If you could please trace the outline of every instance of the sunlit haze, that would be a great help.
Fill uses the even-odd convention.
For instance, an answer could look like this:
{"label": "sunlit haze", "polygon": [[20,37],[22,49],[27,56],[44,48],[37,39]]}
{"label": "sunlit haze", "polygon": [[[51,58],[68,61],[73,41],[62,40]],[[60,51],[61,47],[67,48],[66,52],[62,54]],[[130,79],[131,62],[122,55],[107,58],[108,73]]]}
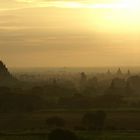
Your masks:
{"label": "sunlit haze", "polygon": [[10,67],[82,67],[111,66],[140,66],[140,1],[138,0],[77,0],[73,1],[69,0],[65,1],[53,0],[0,0],[0,58],[6,62]]}

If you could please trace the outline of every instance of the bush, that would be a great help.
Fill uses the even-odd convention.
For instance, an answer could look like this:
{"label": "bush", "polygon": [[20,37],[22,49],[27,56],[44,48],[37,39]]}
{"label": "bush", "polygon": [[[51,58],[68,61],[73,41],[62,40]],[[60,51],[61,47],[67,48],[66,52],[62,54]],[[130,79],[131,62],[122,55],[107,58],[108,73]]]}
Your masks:
{"label": "bush", "polygon": [[103,111],[97,111],[93,113],[93,112],[86,113],[83,117],[82,122],[87,129],[89,130],[93,129],[91,130],[102,130],[103,129],[106,117],[106,113]]}
{"label": "bush", "polygon": [[78,138],[75,133],[68,130],[59,129],[55,129],[57,130],[53,130],[50,134],[49,132],[48,139],[49,140],[78,140]]}
{"label": "bush", "polygon": [[46,122],[49,128],[50,126],[51,128],[54,127],[52,128],[57,127],[64,127],[65,125],[65,120],[64,119],[60,117],[55,116],[53,117],[48,118]]}

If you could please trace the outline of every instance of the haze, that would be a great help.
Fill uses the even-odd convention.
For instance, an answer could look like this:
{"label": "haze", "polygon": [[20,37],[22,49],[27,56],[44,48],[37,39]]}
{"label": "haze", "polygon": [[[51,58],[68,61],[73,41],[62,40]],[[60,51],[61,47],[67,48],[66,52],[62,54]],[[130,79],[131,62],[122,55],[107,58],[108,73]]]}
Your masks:
{"label": "haze", "polygon": [[114,66],[139,66],[140,52],[140,9],[140,4],[139,0],[80,0],[74,1],[38,0],[0,0],[0,56],[9,66],[14,67],[72,67],[76,66],[77,67]]}

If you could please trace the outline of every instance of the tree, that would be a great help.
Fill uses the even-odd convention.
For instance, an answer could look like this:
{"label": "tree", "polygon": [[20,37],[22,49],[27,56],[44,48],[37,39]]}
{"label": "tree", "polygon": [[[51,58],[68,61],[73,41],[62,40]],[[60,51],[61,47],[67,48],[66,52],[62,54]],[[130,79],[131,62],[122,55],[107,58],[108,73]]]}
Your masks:
{"label": "tree", "polygon": [[92,130],[95,122],[94,117],[94,113],[90,112],[88,113],[87,113],[83,116],[82,121],[82,122],[86,128],[86,129],[90,130],[91,128]]}
{"label": "tree", "polygon": [[55,129],[57,130],[53,130],[50,134],[49,132],[48,139],[49,140],[78,140],[78,138],[74,132],[67,130],[59,129]]}
{"label": "tree", "polygon": [[88,130],[99,130],[99,131],[103,129],[106,117],[106,113],[103,111],[97,111],[93,113],[93,112],[86,113],[83,118],[82,121],[84,125],[85,125]]}
{"label": "tree", "polygon": [[106,113],[103,111],[96,111],[95,116],[95,121],[96,119],[95,124],[95,129],[98,130],[102,130],[103,129],[106,117]]}
{"label": "tree", "polygon": [[51,128],[64,127],[65,125],[65,120],[64,119],[57,116],[52,117],[48,118],[46,122],[49,128]]}

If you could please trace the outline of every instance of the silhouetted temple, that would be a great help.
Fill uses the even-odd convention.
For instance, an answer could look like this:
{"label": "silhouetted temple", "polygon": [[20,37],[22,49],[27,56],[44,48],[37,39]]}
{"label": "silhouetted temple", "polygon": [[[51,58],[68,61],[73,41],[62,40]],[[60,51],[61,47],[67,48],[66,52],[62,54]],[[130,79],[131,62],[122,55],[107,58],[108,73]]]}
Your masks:
{"label": "silhouetted temple", "polygon": [[106,72],[107,75],[111,75],[111,72],[108,68],[107,74]]}
{"label": "silhouetted temple", "polygon": [[120,68],[119,68],[116,74],[118,75],[116,76],[122,76],[122,72]]}
{"label": "silhouetted temple", "polygon": [[130,76],[131,74],[130,70],[127,71],[127,76]]}

